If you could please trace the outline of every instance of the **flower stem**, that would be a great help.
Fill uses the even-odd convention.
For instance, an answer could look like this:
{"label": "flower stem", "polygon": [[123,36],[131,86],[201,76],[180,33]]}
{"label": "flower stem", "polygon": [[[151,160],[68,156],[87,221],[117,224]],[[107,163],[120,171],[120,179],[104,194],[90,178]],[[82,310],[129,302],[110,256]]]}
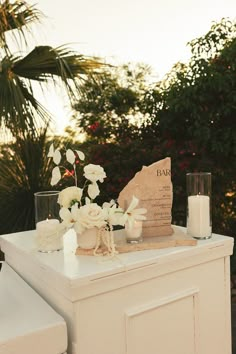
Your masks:
{"label": "flower stem", "polygon": [[76,168],[76,164],[75,163],[73,164],[74,172],[75,186],[77,187],[78,186],[77,175]]}

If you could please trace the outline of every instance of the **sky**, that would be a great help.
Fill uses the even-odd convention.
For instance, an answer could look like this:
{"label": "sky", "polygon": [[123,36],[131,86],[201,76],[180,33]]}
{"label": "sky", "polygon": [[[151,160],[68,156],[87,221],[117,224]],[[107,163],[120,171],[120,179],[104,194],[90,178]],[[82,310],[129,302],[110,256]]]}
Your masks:
{"label": "sky", "polygon": [[[219,21],[224,17],[228,17],[234,21],[236,17],[236,0],[122,0],[71,0],[63,1],[37,0],[36,7],[46,15],[43,21],[43,26],[39,27],[39,44],[47,44],[55,47],[65,44],[80,53],[86,55],[95,55],[103,58],[109,63],[121,64],[131,62],[137,63],[142,62],[151,66],[155,75],[160,79],[170,70],[173,64],[179,61],[187,62],[190,57],[190,50],[186,43],[192,40],[206,34],[214,21]],[[55,117],[55,131],[61,133],[69,122],[70,110],[67,102],[57,89],[57,93],[50,92],[46,97],[40,97],[44,104]]]}

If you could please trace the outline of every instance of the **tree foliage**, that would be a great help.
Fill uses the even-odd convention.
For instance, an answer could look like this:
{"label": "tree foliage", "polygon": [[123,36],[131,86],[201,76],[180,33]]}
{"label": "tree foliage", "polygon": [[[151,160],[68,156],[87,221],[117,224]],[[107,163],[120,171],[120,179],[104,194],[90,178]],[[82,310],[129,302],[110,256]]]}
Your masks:
{"label": "tree foliage", "polygon": [[[163,142],[166,141],[166,151],[172,158],[173,165],[177,166],[173,177],[177,202],[185,211],[185,180],[179,176],[179,172],[203,171],[211,171],[213,176],[213,231],[231,235],[236,226],[235,202],[236,136],[236,23],[225,19],[218,23],[214,23],[207,34],[190,42],[192,57],[189,63],[185,65],[180,63],[174,66],[172,71],[168,74],[165,81],[147,94],[147,109],[151,116],[149,128],[151,132],[157,125]],[[183,186],[182,190],[177,193],[176,186]]]}
{"label": "tree foliage", "polygon": [[219,23],[213,24],[210,31],[203,37],[196,39],[189,43],[191,47],[192,57],[190,61],[187,65],[180,64],[176,65],[167,77],[165,82],[158,86],[154,91],[149,93],[148,101],[152,103],[148,108],[149,112],[152,116],[152,120],[151,125],[156,125],[158,121],[159,128],[162,134],[178,140],[180,143],[190,141],[197,149],[199,153],[205,151],[213,155],[224,156],[233,156],[236,152],[236,136],[233,127],[235,128],[236,100],[236,24],[224,19]]}
{"label": "tree foliage", "polygon": [[32,137],[31,134],[23,139],[18,138],[15,143],[4,145],[1,150],[0,169],[0,234],[21,231],[35,228],[34,217],[34,193],[40,190],[46,190],[50,189],[51,166],[47,157],[47,146],[48,148],[46,133],[47,129],[43,129],[37,137]]}
{"label": "tree foliage", "polygon": [[[49,183],[48,164],[45,154],[47,139],[47,130],[51,117],[46,108],[37,100],[33,86],[33,82],[38,82],[41,88],[48,88],[47,83],[60,84],[65,88],[68,95],[72,100],[80,90],[81,81],[87,76],[94,74],[103,64],[95,58],[90,58],[73,52],[65,46],[55,48],[45,45],[36,47],[30,50],[27,44],[29,31],[35,40],[36,38],[31,30],[31,25],[42,18],[42,13],[33,6],[29,5],[25,0],[18,1],[0,0],[0,128],[3,125],[11,131],[14,140],[7,145],[1,146],[0,165],[0,233],[26,230],[34,228],[34,192],[50,188]],[[23,42],[29,52],[25,56],[20,48]],[[17,54],[11,50],[12,46],[18,48]]]}
{"label": "tree foliage", "polygon": [[[75,134],[86,133],[86,143],[70,146],[84,151],[92,163],[100,164],[105,168],[108,177],[104,183],[104,189],[102,197],[106,199],[118,197],[119,192],[142,166],[150,164],[168,156],[172,158],[172,177],[174,196],[172,214],[173,224],[186,225],[186,190],[185,177],[187,172],[200,171],[212,171],[213,181],[213,232],[234,236],[235,224],[235,194],[236,146],[235,142],[236,88],[236,24],[223,18],[219,23],[214,23],[207,34],[190,42],[192,56],[189,64],[177,63],[164,80],[153,85],[148,80],[148,72],[145,67],[132,68],[128,66],[121,68],[112,68],[101,73],[97,83],[91,77],[84,81],[79,100],[75,102],[75,112],[73,120],[76,124]],[[0,169],[0,186],[1,184],[1,167]]]}
{"label": "tree foliage", "polygon": [[[12,132],[13,136],[22,136],[30,131],[33,135],[41,125],[47,123],[50,118],[50,114],[47,111],[37,99],[32,84],[34,81],[39,83],[42,87],[48,83],[63,84],[70,98],[74,97],[79,88],[78,81],[91,72],[103,64],[94,58],[87,58],[84,56],[73,52],[65,46],[54,48],[46,45],[42,46],[37,46],[26,55],[23,55],[20,49],[23,40],[27,47],[27,35],[31,30],[31,26],[34,22],[38,22],[42,17],[42,13],[33,6],[29,5],[26,1],[19,1],[17,0],[12,3],[8,0],[2,0],[0,3],[0,125],[4,124]],[[17,54],[12,52],[9,44],[10,40],[19,48]]]}
{"label": "tree foliage", "polygon": [[85,81],[83,87],[83,92],[79,99],[74,105],[75,114],[72,119],[81,132],[86,134],[86,138],[92,140],[99,142],[123,141],[127,139],[132,139],[139,138],[140,134],[140,125],[145,118],[142,112],[142,101],[145,91],[148,86],[147,80],[151,73],[149,66],[141,64],[134,66],[128,64],[120,67],[111,67],[100,74],[95,83],[90,77]]}
{"label": "tree foliage", "polygon": [[[126,176],[132,177],[141,167],[167,156],[172,158],[172,177],[174,188],[173,222],[184,225],[186,221],[186,191],[185,176],[187,172],[196,171],[211,171],[213,176],[213,232],[232,235],[235,228],[235,205],[236,135],[235,123],[236,109],[236,23],[223,18],[219,23],[214,23],[207,34],[190,42],[192,56],[188,64],[176,63],[163,81],[156,83],[155,87],[147,84],[142,92],[136,91],[136,106],[145,118],[138,126],[124,124],[119,117],[114,118],[113,126],[122,124],[122,129],[126,129],[125,136],[134,138],[124,140],[113,129],[113,136],[111,132],[111,124],[106,115],[106,109],[112,107],[110,97],[117,93],[117,102],[123,102],[118,99],[120,93],[113,81],[111,86],[105,75],[104,79],[102,95],[93,84],[93,94],[90,100],[84,99],[83,106],[79,103],[77,107],[81,114],[78,119],[79,125],[85,129],[98,129],[100,125],[100,117],[103,116],[102,127],[107,127],[107,133],[104,128],[99,131],[101,145],[96,147],[93,152],[95,160],[100,162],[102,157],[106,156],[112,184],[110,192],[114,198],[118,196],[114,194],[123,187]],[[132,101],[125,101],[129,104],[120,103],[125,110],[133,109]],[[133,90],[135,80],[128,88]],[[117,162],[124,160],[126,165]],[[101,102],[96,98],[101,96]],[[85,113],[89,119],[84,119]],[[99,125],[93,125],[98,120]],[[112,135],[113,139],[108,140]]]}

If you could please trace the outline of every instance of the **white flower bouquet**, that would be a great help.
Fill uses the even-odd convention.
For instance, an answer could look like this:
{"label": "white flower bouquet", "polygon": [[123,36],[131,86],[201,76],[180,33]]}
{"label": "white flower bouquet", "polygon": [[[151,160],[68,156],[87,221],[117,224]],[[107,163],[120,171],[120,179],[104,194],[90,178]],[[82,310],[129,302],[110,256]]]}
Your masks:
{"label": "white flower bouquet", "polygon": [[[112,254],[116,253],[112,230],[115,225],[124,226],[127,222],[131,227],[135,220],[145,220],[146,209],[142,208],[136,208],[139,201],[134,195],[130,204],[126,210],[123,209],[112,200],[104,203],[100,206],[93,200],[100,194],[99,183],[103,183],[106,176],[104,169],[100,165],[88,164],[83,167],[83,174],[85,181],[82,187],[78,187],[77,166],[81,167],[85,159],[83,151],[67,149],[65,152],[66,161],[71,165],[72,170],[68,173],[74,180],[74,185],[63,189],[59,194],[58,202],[60,205],[60,216],[64,227],[69,228],[73,227],[77,234],[81,234],[88,229],[95,228],[99,230],[95,254],[102,241],[107,247],[108,253]],[[60,165],[62,159],[62,155],[59,149],[55,149],[53,143],[49,150],[48,157],[52,158],[55,166],[52,171],[51,185],[56,185],[68,171],[64,166]]]}

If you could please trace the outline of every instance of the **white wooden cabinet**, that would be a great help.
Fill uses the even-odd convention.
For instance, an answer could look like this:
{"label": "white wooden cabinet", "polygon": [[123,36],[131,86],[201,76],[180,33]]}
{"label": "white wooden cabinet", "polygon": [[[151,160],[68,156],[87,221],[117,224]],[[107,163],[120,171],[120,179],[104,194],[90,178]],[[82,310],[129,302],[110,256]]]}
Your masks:
{"label": "white wooden cabinet", "polygon": [[233,245],[233,238],[214,234],[211,240],[198,241],[197,246],[181,247],[136,252],[118,255],[115,259],[105,259],[98,257],[75,255],[75,235],[71,232],[64,236],[64,250],[48,254],[38,253],[35,248],[35,231],[5,235],[0,238],[0,244],[8,263],[59,313],[64,317],[67,323],[69,335],[69,344],[68,353],[79,354],[231,354],[230,275],[229,257],[232,253]]}
{"label": "white wooden cabinet", "polygon": [[8,265],[4,261],[0,274],[0,354],[66,354],[67,344],[67,331],[66,324],[63,318],[59,315]]}

